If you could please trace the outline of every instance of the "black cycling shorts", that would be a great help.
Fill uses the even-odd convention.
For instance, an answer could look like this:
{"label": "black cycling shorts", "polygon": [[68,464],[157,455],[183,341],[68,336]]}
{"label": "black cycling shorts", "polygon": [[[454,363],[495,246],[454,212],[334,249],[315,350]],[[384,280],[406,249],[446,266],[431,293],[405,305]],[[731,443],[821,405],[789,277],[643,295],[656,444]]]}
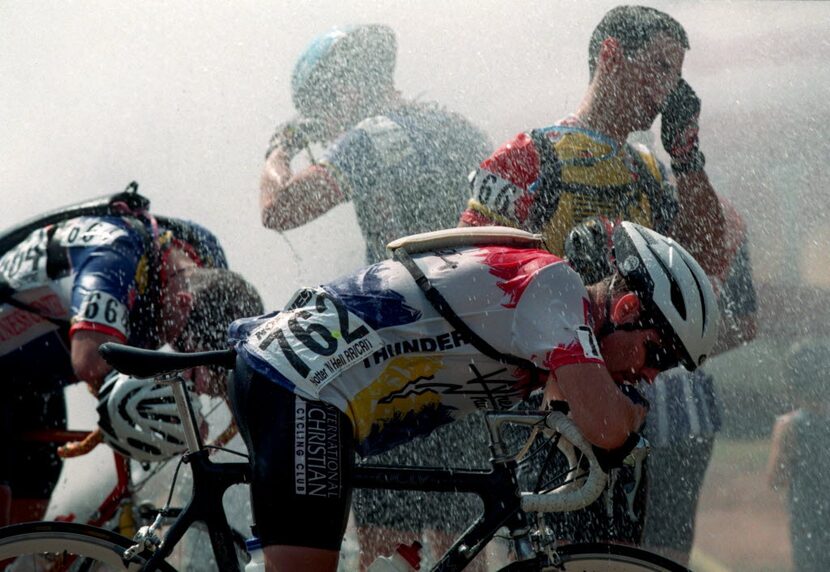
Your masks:
{"label": "black cycling shorts", "polygon": [[0,483],[10,486],[14,499],[49,499],[62,470],[62,460],[57,454],[57,444],[24,440],[24,433],[49,429],[66,430],[66,406],[63,386],[39,388],[34,384],[8,383],[0,403],[0,435],[4,436],[0,447]]}
{"label": "black cycling shorts", "polygon": [[339,550],[346,527],[351,500],[351,482],[354,464],[354,441],[352,423],[338,408],[322,402],[305,400],[250,369],[240,357],[230,384],[229,395],[240,433],[248,447],[252,469],[251,495],[256,534],[265,545],[284,545]]}

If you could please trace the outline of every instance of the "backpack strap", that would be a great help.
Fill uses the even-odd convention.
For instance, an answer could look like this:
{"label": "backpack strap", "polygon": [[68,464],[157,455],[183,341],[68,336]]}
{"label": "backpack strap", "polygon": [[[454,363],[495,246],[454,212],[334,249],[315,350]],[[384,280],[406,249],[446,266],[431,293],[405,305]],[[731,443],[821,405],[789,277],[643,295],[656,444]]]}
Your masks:
{"label": "backpack strap", "polygon": [[540,373],[547,374],[544,370],[538,367],[529,360],[497,350],[472,330],[455,312],[443,296],[431,283],[427,277],[414,261],[404,247],[394,249],[393,258],[405,267],[436,311],[454,328],[459,332],[481,353],[501,363],[518,367],[529,372],[533,386],[540,384]]}
{"label": "backpack strap", "polygon": [[529,135],[539,155],[540,166],[539,173],[539,178],[530,188],[537,194],[533,201],[528,219],[529,225],[533,232],[541,232],[545,224],[556,209],[558,204],[562,182],[562,166],[553,144],[542,129],[535,129],[530,131]]}
{"label": "backpack strap", "polygon": [[667,182],[657,180],[640,152],[632,145],[626,142],[626,147],[628,154],[632,159],[635,171],[642,188],[648,199],[652,209],[653,227],[655,231],[665,234],[672,222],[676,214],[677,206],[666,188]]}

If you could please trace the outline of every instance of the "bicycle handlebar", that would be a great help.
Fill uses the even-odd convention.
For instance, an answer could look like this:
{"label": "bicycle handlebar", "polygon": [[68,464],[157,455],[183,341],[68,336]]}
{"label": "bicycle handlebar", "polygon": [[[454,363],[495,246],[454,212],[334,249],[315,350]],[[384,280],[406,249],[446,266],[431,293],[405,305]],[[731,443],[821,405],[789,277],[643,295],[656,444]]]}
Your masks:
{"label": "bicycle handlebar", "polygon": [[522,493],[521,503],[523,510],[530,512],[565,512],[579,509],[588,505],[598,498],[606,485],[607,477],[595,455],[591,446],[570,418],[563,411],[549,412],[490,412],[485,416],[490,433],[496,460],[503,460],[514,457],[507,452],[500,434],[500,427],[505,423],[533,426],[544,425],[544,432],[551,437],[556,433],[564,437],[557,445],[568,460],[571,472],[576,471],[579,467],[574,448],[578,449],[588,463],[588,474],[582,483],[571,482],[561,486],[548,493]]}
{"label": "bicycle handlebar", "polygon": [[59,446],[57,450],[58,456],[64,459],[77,457],[85,455],[92,451],[95,447],[103,441],[103,436],[100,428],[92,431],[80,441],[74,441],[67,443],[63,446]]}
{"label": "bicycle handlebar", "polygon": [[[571,419],[560,412],[555,411],[548,414],[545,420],[547,430],[561,435],[569,444],[581,451],[588,464],[588,472],[587,476],[582,484],[571,483],[562,486],[549,493],[522,493],[521,503],[524,510],[530,512],[564,512],[580,509],[590,504],[599,497],[606,485],[607,475],[601,467],[590,445]],[[578,470],[578,461],[571,448],[569,452],[566,444],[563,451],[563,446],[559,447],[569,460],[571,471]]]}

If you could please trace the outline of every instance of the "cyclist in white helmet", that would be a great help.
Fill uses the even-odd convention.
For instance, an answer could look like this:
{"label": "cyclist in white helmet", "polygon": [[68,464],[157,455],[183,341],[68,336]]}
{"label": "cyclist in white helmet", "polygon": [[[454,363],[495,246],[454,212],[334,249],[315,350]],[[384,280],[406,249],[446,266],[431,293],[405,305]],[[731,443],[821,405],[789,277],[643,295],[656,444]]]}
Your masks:
{"label": "cyclist in white helmet", "polygon": [[[235,322],[230,329],[239,357],[230,390],[233,408],[242,435],[252,454],[254,520],[271,570],[335,570],[350,503],[353,455],[371,456],[428,433],[479,408],[507,408],[542,387],[547,399],[568,401],[571,416],[592,445],[611,451],[633,446],[648,407],[631,384],[680,363],[691,369],[703,364],[714,343],[720,318],[713,288],[699,264],[676,242],[637,224],[621,223],[613,234],[615,265],[613,276],[588,287],[564,260],[547,252],[539,237],[511,229],[456,229],[412,237],[393,243],[394,257],[322,286],[300,290],[281,312]],[[445,303],[433,306],[422,289],[439,293]]]}

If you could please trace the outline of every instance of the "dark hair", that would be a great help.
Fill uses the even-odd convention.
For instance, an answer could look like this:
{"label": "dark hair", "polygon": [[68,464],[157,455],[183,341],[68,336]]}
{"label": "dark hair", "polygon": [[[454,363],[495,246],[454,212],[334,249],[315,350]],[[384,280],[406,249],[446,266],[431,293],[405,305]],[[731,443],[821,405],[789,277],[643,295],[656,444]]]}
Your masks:
{"label": "dark hair", "polygon": [[193,296],[193,304],[186,324],[178,337],[171,345],[178,351],[211,350],[224,349],[228,347],[227,332],[229,326],[235,319],[263,314],[262,300],[254,287],[239,274],[225,269],[195,268],[189,276],[189,290]]}
{"label": "dark hair", "polygon": [[630,55],[642,48],[657,34],[666,33],[680,43],[685,49],[689,48],[688,37],[682,25],[666,13],[650,7],[625,5],[616,7],[607,12],[595,29],[590,39],[588,64],[591,77],[593,77],[602,43],[608,37],[617,38],[625,53]]}
{"label": "dark hair", "polygon": [[[613,298],[633,291],[625,279],[618,271],[614,270],[611,275],[607,275],[596,283],[601,291],[605,291]],[[611,289],[609,293],[609,288]]]}

